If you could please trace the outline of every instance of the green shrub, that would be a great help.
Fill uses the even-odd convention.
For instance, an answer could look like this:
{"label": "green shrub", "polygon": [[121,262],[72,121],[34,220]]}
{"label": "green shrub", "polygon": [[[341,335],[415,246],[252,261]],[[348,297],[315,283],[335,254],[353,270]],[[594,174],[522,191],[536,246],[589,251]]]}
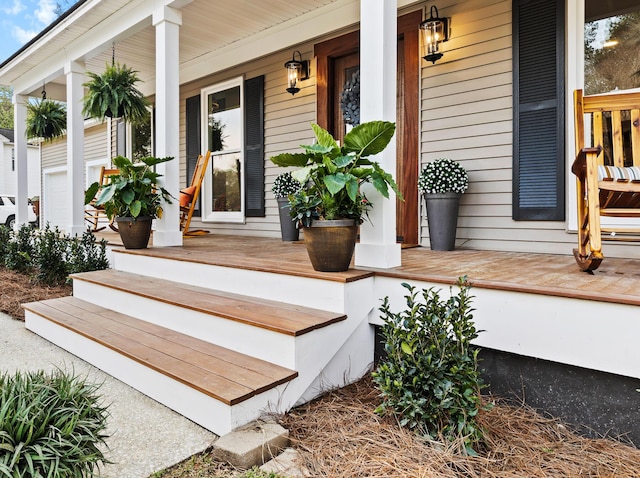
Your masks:
{"label": "green shrub", "polygon": [[7,243],[5,252],[4,263],[7,268],[14,271],[27,273],[32,269],[33,265],[34,247],[33,242],[33,228],[27,224],[23,224],[16,232],[11,230],[11,240]]}
{"label": "green shrub", "polygon": [[48,223],[44,229],[39,230],[26,226],[22,226],[17,233],[0,225],[0,265],[4,264],[9,269],[19,272],[32,274],[35,280],[41,284],[49,286],[54,286],[66,283],[69,274],[74,273],[105,269],[110,266],[106,254],[106,241],[102,239],[99,243],[90,231],[85,231],[81,238],[73,238],[69,235],[61,232],[57,227],[52,230]]}
{"label": "green shrub", "polygon": [[53,229],[47,224],[45,228],[38,234],[34,236],[34,264],[36,272],[36,279],[39,283],[53,286],[60,285],[65,283],[69,272],[67,259],[68,239],[65,239],[58,228]]}
{"label": "green shrub", "polygon": [[480,407],[480,392],[482,384],[477,368],[478,360],[478,349],[471,346],[471,342],[478,335],[472,320],[471,298],[465,277],[458,281],[460,292],[446,300],[441,299],[438,291],[432,288],[422,290],[422,301],[417,300],[419,293],[415,288],[407,284],[402,284],[408,291],[406,298],[407,309],[396,314],[390,310],[388,297],[384,299],[381,310],[384,323],[382,330],[387,356],[373,374],[374,380],[381,393],[383,402],[376,412],[380,414],[391,414],[397,417],[400,424],[435,440],[444,439],[453,442],[461,438],[467,452],[474,454],[473,445],[482,438],[482,431],[474,421]]}
{"label": "green shrub", "polygon": [[103,270],[109,268],[109,263],[106,254],[106,246],[107,242],[103,238],[99,243],[91,231],[85,231],[81,238],[78,240],[71,241],[71,247],[69,263],[69,273],[77,273],[98,270]]}
{"label": "green shrub", "polygon": [[105,445],[107,412],[97,394],[98,386],[58,370],[50,374],[40,371],[0,375],[0,476],[9,478],[32,477],[80,478],[93,475],[99,462],[107,463],[99,446]]}

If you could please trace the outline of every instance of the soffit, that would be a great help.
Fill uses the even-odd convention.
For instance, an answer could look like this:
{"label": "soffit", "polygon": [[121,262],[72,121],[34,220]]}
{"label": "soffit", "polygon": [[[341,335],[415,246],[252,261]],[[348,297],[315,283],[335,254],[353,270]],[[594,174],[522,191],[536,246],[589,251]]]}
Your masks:
{"label": "soffit", "polygon": [[[294,3],[287,0],[194,0],[182,8],[182,24],[180,28],[180,63],[185,64],[263,32],[288,22],[295,21],[296,18],[332,4],[345,3],[345,0],[298,0]],[[15,78],[28,72],[34,65],[45,61],[56,52],[85,35],[107,18],[129,3],[125,0],[110,0],[101,2],[89,12],[33,51],[17,66],[12,68],[10,77]],[[142,81],[149,82],[155,80],[155,27],[147,26],[115,42],[115,57],[116,61],[138,71]],[[112,51],[110,43],[101,50],[83,58],[88,71],[99,73],[104,70],[105,62],[111,62]],[[49,82],[65,85],[65,77],[58,74],[57,78],[48,78]]]}

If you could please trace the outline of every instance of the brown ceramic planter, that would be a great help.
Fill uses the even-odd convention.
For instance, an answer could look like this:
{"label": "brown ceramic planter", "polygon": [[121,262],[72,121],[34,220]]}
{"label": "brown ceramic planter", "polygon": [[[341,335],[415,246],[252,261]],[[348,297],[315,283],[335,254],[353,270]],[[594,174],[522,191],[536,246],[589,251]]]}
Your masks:
{"label": "brown ceramic planter", "polygon": [[308,254],[314,270],[325,272],[335,272],[346,271],[349,267],[356,243],[357,226],[352,218],[342,220],[314,220],[310,227],[304,227],[304,239]]}
{"label": "brown ceramic planter", "polygon": [[151,232],[152,218],[148,216],[141,217],[138,217],[135,221],[130,217],[117,217],[116,220],[118,227],[118,231],[121,237],[123,244],[126,249],[142,249],[147,248]]}

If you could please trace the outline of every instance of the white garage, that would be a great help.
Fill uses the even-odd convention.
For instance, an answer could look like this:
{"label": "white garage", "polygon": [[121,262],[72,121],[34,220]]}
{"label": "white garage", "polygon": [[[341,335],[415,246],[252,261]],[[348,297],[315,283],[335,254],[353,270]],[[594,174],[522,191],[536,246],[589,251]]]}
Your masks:
{"label": "white garage", "polygon": [[43,198],[42,202],[43,210],[42,225],[49,223],[52,228],[56,226],[62,229],[66,229],[70,224],[70,217],[68,205],[70,201],[69,196],[67,180],[67,172],[66,167],[60,167],[56,168],[51,168],[43,171]]}

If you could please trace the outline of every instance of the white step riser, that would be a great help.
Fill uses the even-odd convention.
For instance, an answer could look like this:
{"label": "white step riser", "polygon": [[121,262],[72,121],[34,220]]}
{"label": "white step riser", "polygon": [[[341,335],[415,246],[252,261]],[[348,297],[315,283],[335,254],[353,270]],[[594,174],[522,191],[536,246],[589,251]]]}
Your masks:
{"label": "white step riser", "polygon": [[226,292],[234,293],[339,313],[345,313],[344,283],[289,275],[216,266],[123,253],[116,252],[114,269],[121,271],[139,274]]}
{"label": "white step riser", "polygon": [[135,318],[149,322],[235,351],[295,370],[295,337],[279,333],[162,302],[76,279],[73,285],[75,297]]}
{"label": "white step riser", "polygon": [[[640,348],[637,341],[640,336],[640,307],[626,304],[620,304],[476,287],[471,289],[474,321],[478,330],[482,330],[474,343],[483,347],[630,377],[640,378]],[[389,295],[391,311],[396,312],[406,309],[406,289],[400,286],[402,280],[390,278],[376,277],[376,288],[379,294]],[[416,287],[442,289],[441,298],[449,297],[449,286],[437,283],[410,281]],[[369,322],[377,324],[382,323],[373,312]],[[458,290],[455,286],[452,293],[457,294]]]}
{"label": "white step riser", "polygon": [[285,393],[286,384],[251,398],[237,405],[229,406],[168,377],[123,356],[110,349],[39,316],[27,310],[25,320],[27,329],[34,332],[136,389],[148,396],[183,415],[218,435],[223,435],[244,424],[259,417],[266,411],[275,410]]}

